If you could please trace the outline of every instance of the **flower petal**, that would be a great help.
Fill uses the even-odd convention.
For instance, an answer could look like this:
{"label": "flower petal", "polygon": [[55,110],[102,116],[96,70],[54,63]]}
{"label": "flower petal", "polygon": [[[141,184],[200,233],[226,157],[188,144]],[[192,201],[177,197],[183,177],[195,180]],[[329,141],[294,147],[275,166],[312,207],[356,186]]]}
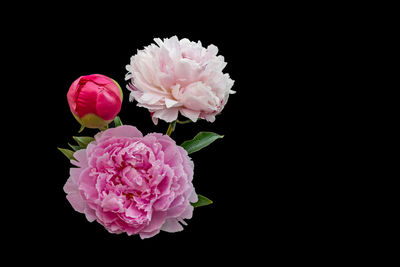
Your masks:
{"label": "flower petal", "polygon": [[180,113],[184,116],[188,118],[194,122],[196,122],[200,114],[200,111],[194,111],[186,108],[182,108],[180,111]]}
{"label": "flower petal", "polygon": [[165,100],[166,107],[169,108],[173,107],[178,105],[179,103],[178,101],[167,98]]}
{"label": "flower petal", "polygon": [[88,162],[86,152],[86,150],[82,149],[81,150],[77,150],[73,155],[76,160],[71,160],[71,163],[79,167],[81,167],[83,168],[88,166]]}
{"label": "flower petal", "polygon": [[141,239],[144,239],[152,237],[159,233],[161,231],[158,229],[156,230],[155,230],[151,232],[140,232],[139,235]]}
{"label": "flower petal", "polygon": [[166,212],[160,211],[156,211],[158,212],[153,212],[152,217],[148,226],[143,229],[142,228],[142,232],[152,232],[156,230],[159,230],[164,223],[165,221],[166,216]]}
{"label": "flower petal", "polygon": [[139,137],[139,138],[143,137],[142,133],[135,127],[133,126],[127,125],[123,125],[118,127],[108,129],[107,131],[101,132],[95,135],[95,139],[99,142],[103,139],[110,137]]}
{"label": "flower petal", "polygon": [[177,119],[178,115],[179,108],[170,108],[169,109],[159,110],[154,112],[153,117],[154,118],[158,118],[163,120],[167,122],[171,122]]}
{"label": "flower petal", "polygon": [[170,218],[172,219],[167,219],[163,225],[162,225],[161,229],[162,231],[171,232],[171,233],[181,231],[183,230],[183,226],[180,224],[176,218]]}
{"label": "flower petal", "polygon": [[163,97],[162,95],[158,95],[153,93],[144,93],[141,97],[141,101],[144,103],[151,105],[157,103]]}
{"label": "flower petal", "polygon": [[82,198],[79,191],[75,191],[77,192],[70,192],[66,197],[74,209],[75,210],[81,213],[84,213],[85,208],[86,204],[84,200]]}

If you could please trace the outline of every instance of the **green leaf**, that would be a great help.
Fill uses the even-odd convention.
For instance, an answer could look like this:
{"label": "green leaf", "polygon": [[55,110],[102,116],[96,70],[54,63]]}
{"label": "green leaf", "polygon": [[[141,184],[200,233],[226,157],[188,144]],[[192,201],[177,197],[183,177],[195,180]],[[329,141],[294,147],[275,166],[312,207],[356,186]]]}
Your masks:
{"label": "green leaf", "polygon": [[195,136],[192,140],[184,141],[181,145],[188,153],[189,154],[196,152],[209,145],[216,140],[220,138],[223,138],[223,135],[219,135],[215,133],[211,132],[201,132]]}
{"label": "green leaf", "polygon": [[195,203],[191,203],[192,206],[196,208],[197,207],[199,207],[209,205],[213,203],[213,201],[204,196],[198,194],[198,201]]}
{"label": "green leaf", "polygon": [[95,140],[94,139],[93,137],[85,136],[73,136],[73,138],[78,144],[81,149],[82,149],[86,148],[89,143]]}
{"label": "green leaf", "polygon": [[118,127],[123,125],[123,124],[119,116],[116,116],[114,119],[115,128],[116,127]]}
{"label": "green leaf", "polygon": [[56,149],[60,150],[68,159],[72,160],[70,159],[77,160],[73,157],[74,151],[68,149],[58,148]]}
{"label": "green leaf", "polygon": [[79,133],[81,133],[85,128],[85,126],[81,125],[81,127],[78,132]]}
{"label": "green leaf", "polygon": [[73,150],[74,151],[80,150],[82,148],[80,146],[72,145],[68,143],[68,144]]}

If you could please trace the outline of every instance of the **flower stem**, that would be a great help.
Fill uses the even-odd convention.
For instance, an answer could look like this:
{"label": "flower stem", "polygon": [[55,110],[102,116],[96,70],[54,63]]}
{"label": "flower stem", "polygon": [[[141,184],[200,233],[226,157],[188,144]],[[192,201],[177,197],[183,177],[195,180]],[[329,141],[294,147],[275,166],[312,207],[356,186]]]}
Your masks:
{"label": "flower stem", "polygon": [[176,124],[176,120],[170,123],[166,133],[166,135],[171,136],[172,133],[175,129]]}
{"label": "flower stem", "polygon": [[191,122],[193,122],[189,119],[184,121],[176,120],[177,123],[182,124],[186,124]]}

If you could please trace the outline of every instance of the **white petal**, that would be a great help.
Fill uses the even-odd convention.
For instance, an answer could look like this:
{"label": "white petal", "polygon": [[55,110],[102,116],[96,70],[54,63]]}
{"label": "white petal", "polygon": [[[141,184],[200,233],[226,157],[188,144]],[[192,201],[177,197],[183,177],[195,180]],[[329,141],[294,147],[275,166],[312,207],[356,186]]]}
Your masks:
{"label": "white petal", "polygon": [[178,84],[175,85],[171,87],[172,96],[176,99],[180,100],[182,96],[182,94],[180,89],[180,85]]}
{"label": "white petal", "polygon": [[208,46],[207,49],[207,50],[211,55],[216,56],[218,53],[218,49],[214,44],[213,46],[212,44]]}
{"label": "white petal", "polygon": [[158,125],[158,118],[157,118],[153,116],[151,117],[154,124],[154,125]]}
{"label": "white petal", "polygon": [[167,122],[171,122],[177,119],[178,115],[178,108],[168,108],[170,109],[165,109],[156,111],[154,112],[153,117],[161,119]]}
{"label": "white petal", "polygon": [[208,121],[209,122],[214,122],[215,120],[215,115],[207,114],[202,114],[202,117]]}
{"label": "white petal", "polygon": [[159,38],[154,38],[154,42],[159,46],[161,47],[163,45],[163,41]]}
{"label": "white petal", "polygon": [[151,93],[144,93],[141,97],[141,102],[144,103],[152,105],[153,104],[157,103],[162,97],[163,96]]}
{"label": "white petal", "polygon": [[165,98],[165,104],[167,108],[170,108],[177,105],[178,104],[180,103],[178,101],[167,98]]}
{"label": "white petal", "polygon": [[182,115],[188,118],[194,122],[196,122],[198,118],[200,113],[199,111],[195,111],[188,109],[184,109],[186,108],[180,110],[180,111]]}

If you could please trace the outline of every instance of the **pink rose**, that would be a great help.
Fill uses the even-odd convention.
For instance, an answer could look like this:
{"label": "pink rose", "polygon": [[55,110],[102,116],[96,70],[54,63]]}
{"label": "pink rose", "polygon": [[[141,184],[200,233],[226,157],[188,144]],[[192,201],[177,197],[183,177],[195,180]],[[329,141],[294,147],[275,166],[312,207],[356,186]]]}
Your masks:
{"label": "pink rose", "polygon": [[161,231],[175,232],[183,230],[182,224],[187,225],[183,220],[192,218],[193,207],[189,202],[197,202],[197,197],[192,182],[194,165],[184,149],[176,144],[169,136],[156,133],[149,134],[143,137],[141,132],[132,126],[119,126],[97,134],[94,141],[89,144],[86,149],[78,150],[73,154],[77,161],[71,160],[79,168],[71,168],[69,178],[64,187],[69,202],[76,211],[83,213],[90,222],[96,220],[112,233],[120,233],[125,232],[129,235],[139,234],[142,239],[154,236]]}
{"label": "pink rose", "polygon": [[140,51],[132,57],[130,63],[127,67],[128,72],[126,79],[131,79],[132,83],[127,86],[131,90],[130,101],[136,100],[139,106],[147,108],[152,114],[155,124],[158,118],[170,122],[177,120],[178,112],[195,122],[199,117],[211,122],[215,121],[215,115],[221,112],[228,100],[229,94],[235,93],[230,89],[235,82],[228,75],[222,72],[226,65],[223,56],[217,56],[218,48],[210,44],[206,49],[199,43],[192,42],[187,39],[178,40],[175,35],[174,37],[162,40],[158,38],[154,39],[157,45],[153,44]]}
{"label": "pink rose", "polygon": [[67,94],[68,103],[71,111],[80,124],[88,128],[103,128],[111,122],[120,111],[121,109],[123,95],[120,86],[112,79],[106,76],[98,74],[92,74],[94,75],[82,76],[80,77],[72,83]]}

